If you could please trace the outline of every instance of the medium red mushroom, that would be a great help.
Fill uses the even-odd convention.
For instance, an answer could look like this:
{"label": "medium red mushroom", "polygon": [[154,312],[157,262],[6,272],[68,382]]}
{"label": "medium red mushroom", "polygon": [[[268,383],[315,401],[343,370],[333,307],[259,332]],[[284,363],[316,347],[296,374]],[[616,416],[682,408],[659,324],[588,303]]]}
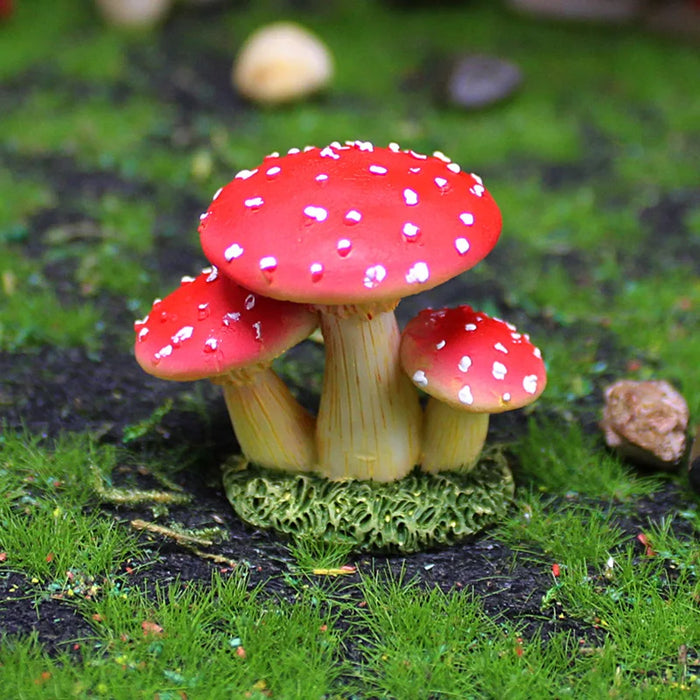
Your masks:
{"label": "medium red mushroom", "polygon": [[393,310],[401,298],[429,289],[474,266],[494,247],[501,229],[501,214],[478,176],[467,174],[441,153],[428,156],[399,148],[395,143],[384,149],[359,141],[269,155],[258,168],[242,171],[215,196],[199,227],[204,254],[225,274],[249,289],[273,298],[312,304],[319,310],[327,352],[325,374],[317,424],[320,472],[334,479],[353,478],[389,481],[405,476],[415,465],[419,452],[420,410],[417,395],[399,368],[398,356],[400,337]]}
{"label": "medium red mushroom", "polygon": [[268,299],[243,288],[219,274],[215,266],[205,270],[195,278],[184,277],[179,288],[163,299],[156,299],[149,315],[135,323],[135,356],[141,367],[148,373],[164,379],[182,381],[208,378],[222,386],[229,414],[243,454],[251,461],[262,466],[294,471],[312,470],[317,462],[314,435],[314,419],[294,398],[286,385],[270,367],[273,359],[306,338],[318,324],[317,315],[305,306]]}
{"label": "medium red mushroom", "polygon": [[422,311],[408,323],[402,335],[401,360],[403,368],[415,384],[430,396],[425,411],[422,442],[421,467],[429,472],[456,470],[467,471],[476,465],[488,431],[489,415],[523,407],[535,401],[546,387],[546,371],[539,349],[532,344],[526,334],[518,333],[513,325],[474,310],[468,305],[455,308]]}

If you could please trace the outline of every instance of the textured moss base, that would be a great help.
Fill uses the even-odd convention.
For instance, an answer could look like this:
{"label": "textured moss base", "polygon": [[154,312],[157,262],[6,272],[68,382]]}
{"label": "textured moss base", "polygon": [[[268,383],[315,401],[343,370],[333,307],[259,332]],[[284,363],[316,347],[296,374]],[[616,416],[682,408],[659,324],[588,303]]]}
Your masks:
{"label": "textured moss base", "polygon": [[468,474],[448,473],[433,475],[415,471],[400,481],[388,483],[358,481],[332,482],[315,475],[289,474],[246,465],[242,459],[232,460],[224,466],[224,484],[227,496],[237,514],[245,521],[257,527],[325,541],[351,543],[359,550],[412,552],[433,546],[451,544],[499,520],[505,513],[514,489],[512,476],[502,455],[494,452],[483,457],[477,467]]}

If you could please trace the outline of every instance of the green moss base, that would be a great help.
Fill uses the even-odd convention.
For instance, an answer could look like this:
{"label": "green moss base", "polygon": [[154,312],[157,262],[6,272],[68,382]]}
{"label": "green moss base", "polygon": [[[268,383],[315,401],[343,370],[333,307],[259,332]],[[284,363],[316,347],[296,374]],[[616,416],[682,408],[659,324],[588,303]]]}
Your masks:
{"label": "green moss base", "polygon": [[438,545],[451,544],[499,520],[504,516],[514,490],[512,475],[501,453],[492,453],[483,457],[477,467],[466,475],[446,472],[436,475],[415,471],[400,481],[388,483],[358,481],[334,482],[315,475],[291,474],[249,466],[239,458],[224,465],[224,485],[227,496],[237,514],[246,522],[263,529],[272,529],[288,535],[302,536],[324,541],[352,543],[358,550],[412,552]]}

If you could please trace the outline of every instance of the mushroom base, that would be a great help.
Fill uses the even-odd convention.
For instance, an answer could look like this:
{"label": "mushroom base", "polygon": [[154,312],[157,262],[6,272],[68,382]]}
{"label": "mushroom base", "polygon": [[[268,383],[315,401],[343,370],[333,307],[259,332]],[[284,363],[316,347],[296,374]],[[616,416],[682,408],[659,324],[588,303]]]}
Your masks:
{"label": "mushroom base", "polygon": [[273,529],[285,535],[336,543],[350,543],[358,551],[388,551],[413,552],[439,545],[449,545],[504,518],[514,490],[513,479],[502,452],[491,449],[485,453],[477,466],[468,473],[427,474],[416,470],[398,482],[382,483],[356,480],[339,483],[311,474],[290,474],[247,465],[244,459],[237,458],[224,465],[224,483],[226,494],[237,514],[245,521],[258,528]]}

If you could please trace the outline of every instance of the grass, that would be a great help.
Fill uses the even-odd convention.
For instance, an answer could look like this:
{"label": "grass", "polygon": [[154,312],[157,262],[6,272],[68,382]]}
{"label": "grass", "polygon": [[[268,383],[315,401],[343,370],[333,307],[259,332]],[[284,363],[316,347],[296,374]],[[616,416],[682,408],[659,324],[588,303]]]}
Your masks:
{"label": "grass", "polygon": [[[495,533],[495,539],[513,547],[516,559],[542,572],[540,619],[496,614],[485,607],[490,601],[458,587],[448,590],[422,585],[402,572],[373,571],[359,561],[360,576],[348,581],[341,573],[351,556],[348,547],[291,542],[287,595],[269,594],[262,585],[249,586],[246,565],[212,572],[211,581],[134,586],[129,577],[130,566],[150,567],[155,558],[146,541],[96,507],[94,484],[84,476],[87,463],[106,476],[124,459],[123,448],[96,445],[90,437],[67,435],[57,442],[5,431],[0,442],[0,492],[5,495],[0,510],[0,582],[13,575],[15,595],[31,596],[38,606],[48,599],[69,603],[92,631],[68,642],[49,656],[34,636],[6,637],[0,646],[0,678],[7,698],[57,697],[241,697],[329,698],[334,697],[579,697],[614,691],[624,697],[675,697],[680,690],[698,691],[700,563],[694,537],[700,529],[700,519],[693,507],[676,515],[686,534],[680,535],[671,519],[641,527],[647,547],[616,522],[613,508],[604,509],[582,496],[625,501],[653,492],[659,482],[638,479],[607,458],[596,463],[588,441],[573,429],[544,451],[535,448],[542,425],[534,422],[516,452],[523,462],[534,455],[542,461],[528,473],[533,485],[547,488],[549,497],[523,492],[515,503],[515,515]],[[598,481],[570,484],[561,477],[573,463],[600,474]],[[549,620],[577,619],[580,633],[543,630]],[[535,474],[556,474],[550,480],[535,478]]]}

